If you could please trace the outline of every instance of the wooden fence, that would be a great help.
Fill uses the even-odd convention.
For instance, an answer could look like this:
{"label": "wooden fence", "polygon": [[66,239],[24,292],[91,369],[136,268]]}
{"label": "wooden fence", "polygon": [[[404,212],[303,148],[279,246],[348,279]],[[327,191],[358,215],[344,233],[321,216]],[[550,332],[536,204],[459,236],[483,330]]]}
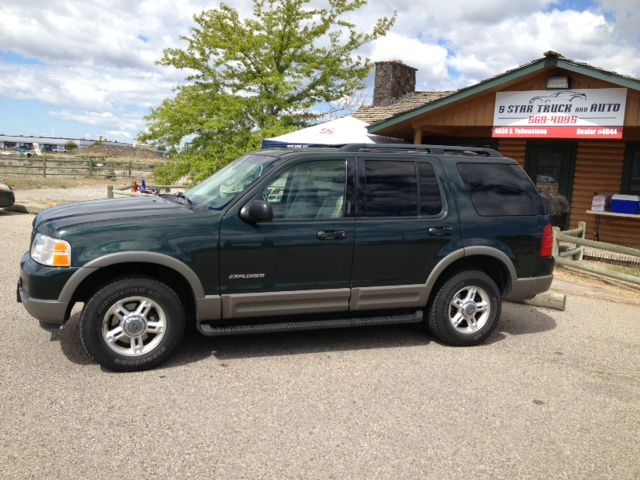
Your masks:
{"label": "wooden fence", "polygon": [[[583,256],[584,247],[593,248],[628,256],[640,258],[640,249],[585,239],[586,223],[581,221],[576,229],[561,231],[558,227],[554,227],[554,243],[553,252],[557,264],[570,267],[627,282],[640,286],[640,277],[614,271],[606,270],[581,263]],[[576,245],[575,247],[560,252],[560,242]],[[570,256],[574,260],[569,260]]]}
{"label": "wooden fence", "polygon": [[[107,188],[107,198],[112,199],[116,197],[134,197],[144,195],[149,195],[149,193],[134,192],[131,185],[117,188],[110,184]],[[154,185],[149,187],[156,190],[155,194],[166,193],[170,193],[174,190],[178,190],[182,191],[186,190],[186,187],[182,185]]]}
{"label": "wooden fence", "polygon": [[16,157],[0,156],[0,175],[21,175],[46,177],[51,176],[80,176],[84,177],[91,176],[111,178],[125,177],[136,178],[148,177],[159,162],[154,161],[128,160],[116,160],[97,157],[58,158],[49,156]]}

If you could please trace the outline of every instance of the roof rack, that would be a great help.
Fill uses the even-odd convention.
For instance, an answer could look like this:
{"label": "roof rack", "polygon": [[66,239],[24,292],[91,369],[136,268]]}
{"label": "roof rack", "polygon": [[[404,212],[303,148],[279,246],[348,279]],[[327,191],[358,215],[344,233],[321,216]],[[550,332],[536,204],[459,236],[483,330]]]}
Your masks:
{"label": "roof rack", "polygon": [[390,143],[388,144],[347,144],[340,147],[340,150],[351,152],[373,152],[377,153],[388,152],[396,152],[400,151],[408,153],[428,153],[442,155],[498,157],[502,157],[501,153],[494,149],[481,147],[459,146],[415,144],[398,144]]}

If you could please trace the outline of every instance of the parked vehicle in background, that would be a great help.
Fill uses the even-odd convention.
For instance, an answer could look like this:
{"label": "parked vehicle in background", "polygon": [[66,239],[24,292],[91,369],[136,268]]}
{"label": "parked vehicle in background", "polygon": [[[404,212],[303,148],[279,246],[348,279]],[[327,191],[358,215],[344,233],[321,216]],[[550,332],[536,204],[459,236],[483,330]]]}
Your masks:
{"label": "parked vehicle in background", "polygon": [[13,191],[8,185],[0,183],[0,208],[4,208],[12,206],[15,202],[15,196]]}
{"label": "parked vehicle in background", "polygon": [[38,143],[34,142],[32,148],[30,149],[27,147],[23,145],[15,147],[15,151],[20,154],[22,154],[28,157],[35,156],[35,155],[39,156],[43,153],[42,152]]}
{"label": "parked vehicle in background", "polygon": [[62,326],[76,302],[85,302],[80,321],[81,340],[90,357],[112,370],[139,370],[153,367],[166,359],[181,339],[186,322],[193,319],[199,332],[208,336],[423,322],[442,343],[459,346],[477,345],[486,339],[498,324],[502,298],[527,298],[548,289],[553,278],[552,229],[536,187],[516,162],[488,148],[361,144],[334,148],[280,149],[246,155],[187,192],[69,205],[46,210],[35,217],[30,251],[22,257],[18,294],[26,309],[47,328]]}

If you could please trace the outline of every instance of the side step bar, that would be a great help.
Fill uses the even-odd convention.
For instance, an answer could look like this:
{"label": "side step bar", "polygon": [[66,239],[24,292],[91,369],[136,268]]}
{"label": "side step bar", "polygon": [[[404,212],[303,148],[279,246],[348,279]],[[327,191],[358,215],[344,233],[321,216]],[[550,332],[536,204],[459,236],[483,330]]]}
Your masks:
{"label": "side step bar", "polygon": [[330,329],[369,326],[376,326],[419,323],[423,320],[423,311],[419,310],[414,313],[340,319],[318,320],[287,322],[259,324],[234,325],[226,326],[217,326],[205,323],[198,324],[198,327],[201,333],[207,336],[221,336],[299,331],[322,329]]}

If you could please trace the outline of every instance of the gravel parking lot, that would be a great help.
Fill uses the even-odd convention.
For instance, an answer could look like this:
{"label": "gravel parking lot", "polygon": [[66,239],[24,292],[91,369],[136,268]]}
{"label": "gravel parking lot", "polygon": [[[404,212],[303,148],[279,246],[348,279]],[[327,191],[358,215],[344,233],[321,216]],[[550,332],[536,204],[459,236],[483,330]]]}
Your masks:
{"label": "gravel parking lot", "polygon": [[451,348],[440,345],[414,326],[247,336],[212,339],[189,334],[173,357],[162,369],[132,374],[116,374],[104,371],[86,356],[77,337],[77,313],[59,335],[42,331],[16,300],[19,256],[27,249],[33,215],[0,212],[0,235],[4,249],[0,264],[6,280],[1,284],[2,312],[0,379],[0,471],[3,478],[351,478],[640,478],[640,304],[610,295],[594,296],[586,288],[570,292],[565,313],[505,303],[501,324],[488,343],[477,348]]}

